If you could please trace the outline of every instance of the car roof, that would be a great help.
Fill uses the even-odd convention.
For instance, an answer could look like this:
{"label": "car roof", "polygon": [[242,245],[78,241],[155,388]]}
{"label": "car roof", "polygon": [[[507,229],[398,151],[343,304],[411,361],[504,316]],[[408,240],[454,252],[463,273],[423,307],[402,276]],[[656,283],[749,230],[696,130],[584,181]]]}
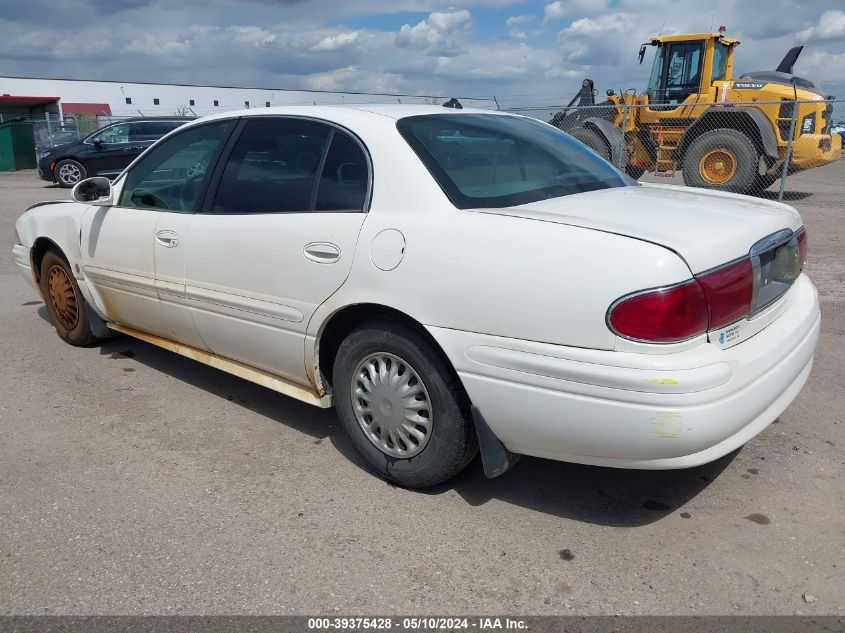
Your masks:
{"label": "car roof", "polygon": [[136,122],[144,122],[148,121],[152,122],[163,121],[192,121],[196,119],[196,117],[186,116],[177,116],[143,116],[124,118],[121,119],[108,124],[109,126],[113,123]]}
{"label": "car roof", "polygon": [[397,120],[406,117],[421,115],[476,114],[511,115],[512,113],[476,108],[457,109],[431,105],[377,104],[357,104],[355,105],[315,105],[281,106],[232,110],[213,114],[192,121],[196,123],[218,119],[280,115],[318,118],[332,121],[350,114],[370,116],[383,119],[385,117]]}

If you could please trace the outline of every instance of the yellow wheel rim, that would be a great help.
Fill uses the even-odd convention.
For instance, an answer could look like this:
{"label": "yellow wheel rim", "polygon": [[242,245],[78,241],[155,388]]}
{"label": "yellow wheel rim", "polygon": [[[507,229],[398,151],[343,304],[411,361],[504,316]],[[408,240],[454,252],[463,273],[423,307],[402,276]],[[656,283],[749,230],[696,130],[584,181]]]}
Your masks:
{"label": "yellow wheel rim", "polygon": [[711,150],[703,156],[699,164],[699,172],[702,179],[709,184],[716,185],[722,185],[729,181],[736,174],[737,165],[737,161],[733,153],[726,148],[716,148]]}

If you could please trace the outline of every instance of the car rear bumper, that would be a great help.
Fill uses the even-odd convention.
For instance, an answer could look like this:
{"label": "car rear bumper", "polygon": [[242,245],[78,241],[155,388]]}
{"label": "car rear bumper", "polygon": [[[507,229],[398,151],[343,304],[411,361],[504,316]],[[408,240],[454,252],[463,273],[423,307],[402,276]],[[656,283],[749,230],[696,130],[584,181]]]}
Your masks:
{"label": "car rear bumper", "polygon": [[480,410],[493,432],[511,452],[573,462],[625,468],[656,469],[683,468],[710,462],[738,448],[773,422],[798,394],[809,376],[820,325],[817,293],[811,281],[802,274],[784,298],[788,305],[779,318],[753,337],[725,350],[707,342],[687,351],[663,354],[648,354],[581,349],[477,334],[433,327],[429,329],[451,359],[474,405]]}

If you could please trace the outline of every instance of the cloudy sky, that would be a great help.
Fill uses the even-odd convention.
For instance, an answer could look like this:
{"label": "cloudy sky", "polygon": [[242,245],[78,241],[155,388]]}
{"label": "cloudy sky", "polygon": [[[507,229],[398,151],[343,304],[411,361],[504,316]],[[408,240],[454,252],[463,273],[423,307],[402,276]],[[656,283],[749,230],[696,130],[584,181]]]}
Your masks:
{"label": "cloudy sky", "polygon": [[0,75],[207,84],[469,96],[495,96],[505,105],[538,105],[568,100],[584,77],[593,77],[599,90],[644,87],[649,68],[636,66],[638,45],[653,34],[707,31],[726,24],[729,35],[744,40],[737,52],[737,71],[773,69],[791,45],[806,45],[795,72],[819,82],[827,93],[845,98],[845,2],[838,0],[560,0],[545,2],[522,0],[238,0],[73,0],[69,2],[0,0]]}

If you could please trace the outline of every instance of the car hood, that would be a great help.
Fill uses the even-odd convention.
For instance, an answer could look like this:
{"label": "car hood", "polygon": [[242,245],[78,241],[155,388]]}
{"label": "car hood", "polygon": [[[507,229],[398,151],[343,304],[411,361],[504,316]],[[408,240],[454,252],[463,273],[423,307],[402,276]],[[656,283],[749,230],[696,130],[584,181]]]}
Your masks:
{"label": "car hood", "polygon": [[481,212],[582,227],[627,236],[661,245],[674,251],[685,260],[693,273],[699,273],[748,254],[752,245],[762,238],[785,228],[796,230],[803,224],[797,211],[784,204],[740,195],[667,185],[648,184],[605,189],[540,201],[516,207],[475,210]]}
{"label": "car hood", "polygon": [[71,148],[79,143],[81,139],[69,141],[56,145],[48,145],[42,144],[40,147],[37,143],[35,148],[41,152],[49,152],[50,155],[62,152]]}

